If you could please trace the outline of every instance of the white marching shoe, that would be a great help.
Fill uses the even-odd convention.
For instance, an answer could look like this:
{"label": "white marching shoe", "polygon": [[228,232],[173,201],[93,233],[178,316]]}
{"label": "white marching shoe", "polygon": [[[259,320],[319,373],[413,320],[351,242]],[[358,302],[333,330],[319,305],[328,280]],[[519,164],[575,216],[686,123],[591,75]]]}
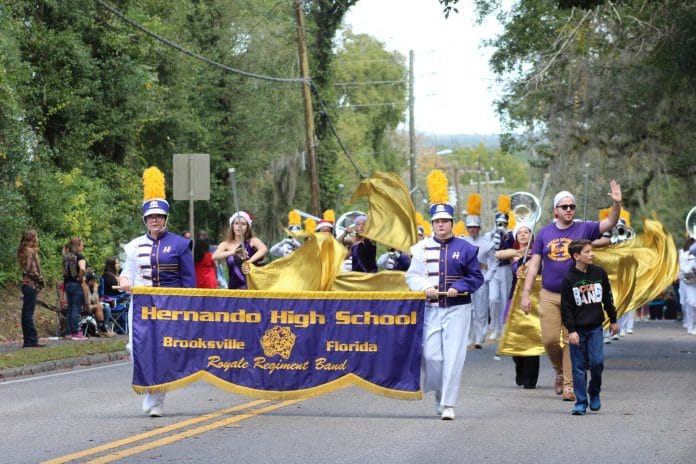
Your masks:
{"label": "white marching shoe", "polygon": [[455,417],[455,415],[453,407],[449,406],[445,406],[442,411],[441,418],[443,420],[453,420]]}

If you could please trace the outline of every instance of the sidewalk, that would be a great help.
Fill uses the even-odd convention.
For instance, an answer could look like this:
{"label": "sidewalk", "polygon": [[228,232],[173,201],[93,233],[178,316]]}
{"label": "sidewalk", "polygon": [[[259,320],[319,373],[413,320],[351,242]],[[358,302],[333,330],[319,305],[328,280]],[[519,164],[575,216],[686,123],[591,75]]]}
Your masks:
{"label": "sidewalk", "polygon": [[[55,370],[68,369],[80,366],[89,366],[119,360],[126,359],[130,356],[126,350],[122,350],[105,353],[97,353],[87,354],[77,357],[52,360],[33,365],[29,365],[0,369],[0,381],[10,378],[47,372]],[[40,338],[40,342],[46,344],[46,348],[22,348],[22,341],[0,342],[0,354],[4,353],[15,352],[21,350],[44,350],[54,347],[78,343],[85,344],[94,344],[103,343],[107,341],[120,340],[127,341],[127,335],[117,335],[116,337],[108,338],[93,337],[86,341],[76,341],[55,337]]]}

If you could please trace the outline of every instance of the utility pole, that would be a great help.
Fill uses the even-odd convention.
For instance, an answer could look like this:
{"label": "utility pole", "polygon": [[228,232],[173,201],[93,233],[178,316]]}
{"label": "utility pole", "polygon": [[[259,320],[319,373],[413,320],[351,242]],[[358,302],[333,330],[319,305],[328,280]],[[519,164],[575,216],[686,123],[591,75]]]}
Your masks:
{"label": "utility pole", "polygon": [[301,0],[294,0],[294,5],[297,23],[298,44],[298,48],[301,76],[303,80],[302,87],[305,121],[305,132],[308,169],[311,191],[311,209],[313,214],[317,216],[321,214],[319,182],[315,140],[314,120],[312,102],[308,61],[307,54],[305,31],[304,18]]}
{"label": "utility pole", "polygon": [[416,152],[415,129],[414,102],[414,53],[412,49],[409,52],[409,156],[410,188],[413,193],[416,186]]}

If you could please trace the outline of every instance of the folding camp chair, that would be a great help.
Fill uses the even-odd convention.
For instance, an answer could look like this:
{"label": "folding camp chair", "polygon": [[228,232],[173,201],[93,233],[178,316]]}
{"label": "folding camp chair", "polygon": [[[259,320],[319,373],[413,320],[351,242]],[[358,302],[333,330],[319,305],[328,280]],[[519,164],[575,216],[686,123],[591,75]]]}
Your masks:
{"label": "folding camp chair", "polygon": [[127,293],[121,293],[114,295],[106,295],[104,289],[104,279],[103,276],[100,280],[99,290],[100,298],[103,304],[109,304],[111,308],[111,319],[108,323],[113,331],[120,334],[127,334],[129,330],[128,323],[128,314],[130,303],[130,295]]}

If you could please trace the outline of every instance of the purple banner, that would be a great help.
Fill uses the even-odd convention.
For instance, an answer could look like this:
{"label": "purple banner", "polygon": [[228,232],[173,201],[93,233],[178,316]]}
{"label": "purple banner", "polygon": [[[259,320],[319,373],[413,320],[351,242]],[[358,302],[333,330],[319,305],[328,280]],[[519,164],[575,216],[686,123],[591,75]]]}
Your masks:
{"label": "purple banner", "polygon": [[424,304],[421,294],[378,292],[318,292],[274,293],[270,292],[170,289],[140,287],[133,292],[133,386],[136,391],[165,391],[179,388],[200,378],[236,393],[255,397],[281,399],[308,397],[353,384],[377,394],[400,399],[421,399],[420,378],[423,310]]}

